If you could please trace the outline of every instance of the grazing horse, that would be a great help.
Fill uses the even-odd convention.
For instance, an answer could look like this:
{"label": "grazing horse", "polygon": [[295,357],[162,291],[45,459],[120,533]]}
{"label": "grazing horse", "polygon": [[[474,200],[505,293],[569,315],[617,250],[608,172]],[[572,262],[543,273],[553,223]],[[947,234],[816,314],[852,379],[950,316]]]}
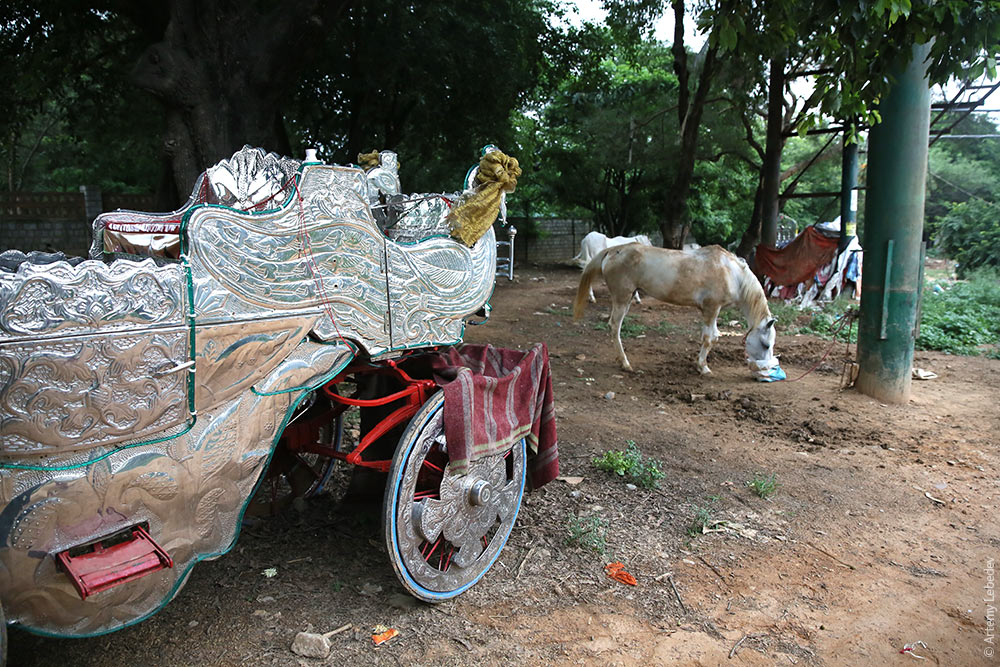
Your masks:
{"label": "grazing horse", "polygon": [[698,307],[702,313],[702,344],[696,365],[702,374],[710,374],[707,357],[712,346],[718,338],[717,317],[722,307],[735,304],[739,307],[750,328],[745,340],[747,359],[753,369],[769,369],[777,366],[777,360],[773,355],[775,317],[771,316],[765,295],[757,279],[743,260],[718,246],[710,246],[691,251],[681,251],[630,244],[606,249],[597,254],[586,267],[580,281],[574,304],[574,320],[583,316],[592,282],[599,273],[603,275],[612,297],[612,310],[609,322],[614,333],[618,356],[623,369],[632,370],[623,348],[620,335],[622,321],[629,308],[631,296],[637,288],[662,301],[673,304]]}
{"label": "grazing horse", "polygon": [[[608,248],[633,243],[649,246],[653,245],[647,235],[637,235],[633,237],[618,236],[614,237],[608,237],[601,232],[591,231],[582,239],[580,253],[570,260],[583,270],[597,254]],[[595,303],[596,299],[592,290],[588,293],[590,302]],[[638,293],[635,294],[636,303],[641,303]]]}

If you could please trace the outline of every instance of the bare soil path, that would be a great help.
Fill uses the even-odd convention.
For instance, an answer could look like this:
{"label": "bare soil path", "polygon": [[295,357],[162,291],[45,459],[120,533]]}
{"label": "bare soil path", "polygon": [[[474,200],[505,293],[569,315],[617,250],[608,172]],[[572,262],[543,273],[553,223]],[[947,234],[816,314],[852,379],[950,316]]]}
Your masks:
{"label": "bare soil path", "polygon": [[[646,335],[624,341],[636,374],[618,370],[607,331],[595,329],[610,310],[602,287],[584,322],[575,325],[568,314],[579,272],[547,266],[520,272],[517,282],[498,284],[490,323],[468,329],[466,341],[517,347],[544,340],[551,349],[563,475],[584,477],[578,485],[556,481],[527,497],[511,540],[487,578],[457,600],[435,606],[420,605],[402,593],[383,550],[379,506],[338,505],[339,486],[282,516],[245,529],[233,553],[195,568],[188,586],[157,617],[117,633],[89,640],[56,640],[11,632],[11,665],[569,664],[909,665],[915,659],[900,653],[906,644],[922,641],[915,653],[938,665],[991,665],[987,577],[1000,555],[1000,361],[918,352],[916,365],[939,374],[935,380],[914,383],[911,404],[891,407],[839,387],[843,344],[816,371],[795,382],[760,384],[749,379],[738,330],[731,327],[708,359],[714,374],[704,379],[694,371],[698,332],[693,312],[646,300],[632,311]],[[591,458],[632,440],[646,456],[661,460],[666,474],[658,490],[629,489],[623,480],[593,468]],[[780,335],[775,347],[790,378],[796,378],[820,359],[830,343],[810,337]],[[327,660],[302,659],[289,651],[297,631],[327,632],[348,623],[355,629],[332,637],[333,651]],[[571,520],[594,516],[607,522],[606,554],[567,543]],[[745,483],[757,473],[776,475],[781,488],[768,500],[759,499]],[[607,578],[602,567],[617,559],[639,580],[634,588]],[[374,648],[369,634],[376,623],[399,629],[399,637]],[[697,516],[718,532],[691,530]]]}

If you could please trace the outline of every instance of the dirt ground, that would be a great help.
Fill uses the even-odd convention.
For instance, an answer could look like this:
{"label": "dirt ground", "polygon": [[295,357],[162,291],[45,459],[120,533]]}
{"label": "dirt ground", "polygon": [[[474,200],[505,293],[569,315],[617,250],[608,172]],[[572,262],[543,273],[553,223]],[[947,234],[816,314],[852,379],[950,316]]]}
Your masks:
{"label": "dirt ground", "polygon": [[[584,322],[574,325],[568,311],[580,272],[555,266],[521,270],[514,284],[501,281],[493,298],[494,316],[487,325],[468,329],[466,341],[516,347],[544,340],[550,349],[556,396],[562,475],[584,478],[578,485],[557,481],[527,496],[510,541],[484,580],[457,600],[431,607],[404,595],[383,550],[379,506],[343,506],[336,487],[277,518],[246,528],[232,554],[196,567],[188,584],[160,614],[134,627],[92,640],[55,640],[11,632],[10,665],[95,665],[544,664],[854,665],[911,664],[916,658],[900,653],[907,643],[925,642],[913,652],[938,665],[991,665],[996,631],[988,604],[1000,542],[998,503],[1000,361],[917,352],[915,365],[938,374],[936,379],[915,383],[909,405],[885,405],[839,386],[844,348],[840,343],[817,370],[794,382],[763,384],[750,380],[737,328],[730,326],[709,359],[714,375],[701,378],[694,369],[698,335],[693,312],[646,300],[631,311],[647,327],[645,336],[624,341],[636,373],[619,371],[607,332],[595,328],[610,310],[603,285]],[[591,457],[632,440],[667,473],[658,490],[630,489],[621,478],[594,469]],[[813,337],[780,335],[775,348],[791,380],[813,367],[831,344]],[[324,633],[346,624],[354,628],[332,637],[333,651],[327,660],[302,659],[289,650],[296,633],[309,629]],[[593,515],[607,521],[606,553],[568,543],[568,521]],[[756,474],[776,475],[781,488],[768,501],[755,496],[746,483]],[[633,587],[610,580],[602,567],[620,560],[639,582]],[[376,648],[370,630],[379,623],[398,629],[400,636]],[[691,531],[696,516],[717,527],[716,533]]]}

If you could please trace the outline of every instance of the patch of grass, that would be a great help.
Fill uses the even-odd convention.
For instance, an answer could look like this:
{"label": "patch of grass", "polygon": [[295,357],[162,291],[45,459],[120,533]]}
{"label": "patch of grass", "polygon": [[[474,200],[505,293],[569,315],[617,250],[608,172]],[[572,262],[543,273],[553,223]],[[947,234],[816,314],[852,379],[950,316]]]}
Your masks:
{"label": "patch of grass", "polygon": [[743,319],[739,310],[732,307],[728,307],[721,310],[717,320],[720,324],[725,325],[734,320],[740,322],[742,326]]}
{"label": "patch of grass", "polygon": [[566,545],[577,546],[602,554],[606,553],[608,523],[606,519],[597,516],[581,517],[574,515],[567,520],[567,530],[569,534],[566,540]]}
{"label": "patch of grass", "polygon": [[703,534],[704,529],[713,522],[712,511],[707,507],[696,506],[694,506],[695,514],[690,525],[686,528],[686,534],[690,537],[696,537]]}
{"label": "patch of grass", "polygon": [[681,327],[666,320],[661,320],[658,325],[653,330],[660,335],[667,336],[681,329]]}
{"label": "patch of grass", "polygon": [[[646,333],[646,327],[633,316],[626,315],[622,323],[621,332],[622,339],[635,338]],[[594,330],[609,331],[612,329],[607,321],[602,320],[594,323]]]}
{"label": "patch of grass", "polygon": [[613,473],[643,488],[651,489],[659,486],[658,481],[666,476],[661,467],[661,462],[655,459],[644,457],[634,441],[629,440],[625,450],[610,450],[592,460],[593,465],[600,470]]}
{"label": "patch of grass", "polygon": [[829,340],[833,339],[835,335],[838,341],[845,342],[850,334],[850,343],[857,343],[857,325],[848,326],[842,320],[848,310],[858,304],[846,298],[823,304],[821,308],[816,310],[811,309],[801,310],[793,304],[774,302],[770,304],[771,312],[778,320],[777,325],[779,333],[788,335],[801,334],[808,334]]}
{"label": "patch of grass", "polygon": [[545,308],[543,312],[551,315],[555,315],[564,317],[568,317],[572,316],[572,311],[567,308],[560,309],[554,308],[550,306],[550,307]]}
{"label": "patch of grass", "polygon": [[756,495],[762,499],[767,499],[774,495],[780,487],[775,474],[768,476],[758,472],[754,474],[753,478],[746,482],[747,487]]}
{"label": "patch of grass", "polygon": [[997,346],[1000,342],[1000,274],[984,270],[971,274],[967,282],[956,282],[946,290],[942,285],[940,293],[931,286],[924,286],[920,334],[916,341],[916,348],[923,350],[937,350],[952,354],[965,355],[986,354],[992,358],[1000,358]]}

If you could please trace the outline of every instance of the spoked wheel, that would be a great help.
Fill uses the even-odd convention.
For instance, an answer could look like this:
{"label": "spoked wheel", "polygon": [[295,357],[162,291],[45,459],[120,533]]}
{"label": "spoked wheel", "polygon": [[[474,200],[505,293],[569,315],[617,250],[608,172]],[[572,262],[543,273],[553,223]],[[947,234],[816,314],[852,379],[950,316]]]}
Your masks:
{"label": "spoked wheel", "polygon": [[335,460],[314,454],[295,453],[279,447],[275,452],[261,484],[254,495],[247,509],[247,514],[256,517],[274,516],[284,510],[298,497],[307,498],[319,492],[329,477]]}
{"label": "spoked wheel", "polygon": [[254,517],[274,516],[289,506],[297,498],[307,498],[319,493],[329,479],[334,467],[334,459],[313,453],[296,451],[286,446],[286,438],[304,438],[311,442],[334,443],[335,448],[339,443],[339,438],[342,433],[342,419],[338,416],[331,424],[325,417],[325,404],[318,404],[313,396],[308,404],[296,413],[279,442],[262,480],[247,509],[247,515]]}
{"label": "spoked wheel", "polygon": [[519,441],[506,454],[483,457],[471,463],[467,475],[451,475],[444,432],[443,392],[437,392],[413,418],[400,439],[389,474],[383,511],[388,552],[397,576],[409,592],[421,600],[437,602],[455,597],[479,581],[495,561],[510,535],[522,500],[526,473],[524,440]]}

